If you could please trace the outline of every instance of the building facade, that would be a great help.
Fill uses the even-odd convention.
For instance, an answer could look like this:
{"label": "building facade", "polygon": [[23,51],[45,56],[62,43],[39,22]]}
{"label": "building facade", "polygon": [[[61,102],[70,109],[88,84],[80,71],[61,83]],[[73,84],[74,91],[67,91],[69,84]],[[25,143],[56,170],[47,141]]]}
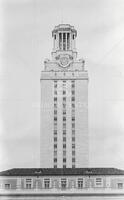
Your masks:
{"label": "building facade", "polygon": [[24,200],[29,199],[46,200],[50,199],[54,200],[63,199],[72,199],[76,200],[78,199],[82,200],[91,199],[99,200],[106,199],[124,199],[124,170],[121,170],[113,168],[76,168],[78,169],[69,168],[65,169],[61,168],[54,169],[56,168],[30,168],[26,169],[13,169],[1,172],[0,175],[0,197],[7,197],[8,200],[13,199],[20,199]]}
{"label": "building facade", "polygon": [[76,41],[77,32],[74,27],[67,24],[61,24],[56,26],[52,32],[53,40],[52,60],[46,59],[44,63],[44,69],[41,73],[41,127],[41,140],[40,151],[41,167],[58,168],[69,168],[84,167],[88,167],[88,74],[85,68],[83,59],[77,60]]}

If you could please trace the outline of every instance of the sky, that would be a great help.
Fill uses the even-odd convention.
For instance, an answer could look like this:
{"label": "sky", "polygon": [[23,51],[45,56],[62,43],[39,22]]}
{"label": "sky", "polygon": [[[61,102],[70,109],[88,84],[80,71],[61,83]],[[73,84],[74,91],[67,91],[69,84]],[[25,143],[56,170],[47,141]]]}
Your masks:
{"label": "sky", "polygon": [[67,23],[73,25],[78,32],[76,44],[78,53],[78,58],[84,58],[89,75],[89,99],[88,103],[89,129],[89,158],[89,167],[116,167],[124,170],[124,78],[124,0],[33,0],[1,0],[0,3],[0,170],[18,167],[40,167],[40,77],[40,73],[44,66],[44,60],[51,57],[51,53],[53,44],[51,32],[55,26],[61,23]]}

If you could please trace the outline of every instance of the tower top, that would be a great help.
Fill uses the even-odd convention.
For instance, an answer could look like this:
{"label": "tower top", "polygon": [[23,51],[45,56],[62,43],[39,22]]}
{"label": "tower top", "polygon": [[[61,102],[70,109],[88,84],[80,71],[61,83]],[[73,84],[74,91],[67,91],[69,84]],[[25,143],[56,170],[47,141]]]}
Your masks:
{"label": "tower top", "polygon": [[76,45],[76,40],[77,32],[74,27],[69,24],[59,24],[57,27],[56,25],[52,32],[53,42],[53,48],[52,55],[53,59],[57,58],[55,57],[59,55],[67,54],[71,56],[72,56],[75,60],[77,56]]}
{"label": "tower top", "polygon": [[45,68],[45,70],[62,71],[72,71],[77,70],[84,71],[84,59],[81,59],[77,60],[76,40],[77,35],[77,31],[74,27],[69,24],[62,23],[54,27],[53,31],[52,29],[53,44],[53,48],[51,53],[52,57],[52,59],[51,60],[47,59],[46,58],[44,62]]}

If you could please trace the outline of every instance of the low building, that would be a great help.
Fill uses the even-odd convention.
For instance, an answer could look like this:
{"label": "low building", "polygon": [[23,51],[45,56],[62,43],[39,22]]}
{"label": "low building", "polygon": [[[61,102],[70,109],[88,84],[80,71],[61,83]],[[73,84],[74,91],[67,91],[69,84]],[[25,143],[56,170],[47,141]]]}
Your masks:
{"label": "low building", "polygon": [[60,168],[55,169],[53,168],[16,168],[0,172],[0,196],[8,197],[8,199],[12,197],[16,199],[21,197],[25,199],[36,198],[40,197],[40,199],[47,199],[51,197],[58,200],[58,197],[65,199],[71,198],[76,199],[84,199],[84,197],[90,197],[92,200],[92,197],[97,196],[101,198],[104,197],[117,197],[117,199],[124,198],[124,170],[120,170],[115,168],[75,168],[77,169],[69,168],[64,168],[66,169]]}

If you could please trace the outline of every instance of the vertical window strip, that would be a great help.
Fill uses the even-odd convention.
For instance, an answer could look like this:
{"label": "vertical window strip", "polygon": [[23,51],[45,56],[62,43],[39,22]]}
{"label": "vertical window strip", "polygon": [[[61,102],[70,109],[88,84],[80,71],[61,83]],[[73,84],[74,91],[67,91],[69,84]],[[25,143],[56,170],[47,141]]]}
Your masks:
{"label": "vertical window strip", "polygon": [[71,106],[72,112],[72,120],[71,118],[72,126],[72,168],[75,168],[76,159],[75,156],[75,80],[72,80],[71,83],[71,102],[72,108]]}
{"label": "vertical window strip", "polygon": [[66,168],[66,133],[65,135],[66,131],[66,82],[67,81],[63,80],[63,90],[62,94],[63,94],[62,98],[63,112],[62,110],[63,116],[62,115],[63,124],[63,168]]}
{"label": "vertical window strip", "polygon": [[54,123],[53,138],[54,143],[53,146],[53,156],[54,154],[53,162],[54,168],[57,168],[57,82],[58,81],[54,80],[54,118],[53,116]]}

